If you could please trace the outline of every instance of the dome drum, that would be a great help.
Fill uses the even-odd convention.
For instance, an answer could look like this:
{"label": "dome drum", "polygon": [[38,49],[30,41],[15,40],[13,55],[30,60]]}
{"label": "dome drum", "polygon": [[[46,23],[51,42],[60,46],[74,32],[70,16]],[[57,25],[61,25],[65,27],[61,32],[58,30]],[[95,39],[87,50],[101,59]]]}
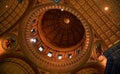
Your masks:
{"label": "dome drum", "polygon": [[[20,34],[20,39],[24,39],[19,42],[25,43],[20,45],[23,47],[23,51],[28,57],[30,60],[41,68],[53,72],[51,71],[62,72],[66,72],[71,71],[79,67],[88,60],[89,57],[86,56],[90,55],[90,46],[92,42],[92,34],[89,25],[82,15],[78,15],[79,13],[74,9],[68,6],[60,5],[45,5],[44,7],[40,6],[32,10],[25,19],[20,27],[21,29],[19,30]],[[36,39],[37,41],[33,42],[35,41],[31,42],[31,39]],[[63,9],[62,11],[60,10]],[[32,33],[31,31],[32,29]],[[33,59],[34,57],[34,61]]]}

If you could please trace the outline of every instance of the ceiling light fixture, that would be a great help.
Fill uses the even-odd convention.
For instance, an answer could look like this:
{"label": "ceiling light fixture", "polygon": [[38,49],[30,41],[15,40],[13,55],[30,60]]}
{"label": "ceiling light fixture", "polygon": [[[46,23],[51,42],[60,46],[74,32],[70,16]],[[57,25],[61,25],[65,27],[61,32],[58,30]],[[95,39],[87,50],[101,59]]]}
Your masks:
{"label": "ceiling light fixture", "polygon": [[105,7],[104,10],[107,11],[109,10],[109,7]]}
{"label": "ceiling light fixture", "polygon": [[40,50],[42,52],[44,49],[41,45],[39,48],[39,52]]}
{"label": "ceiling light fixture", "polygon": [[58,57],[59,60],[62,59],[62,55],[59,54]]}
{"label": "ceiling light fixture", "polygon": [[8,8],[8,5],[4,6],[7,8]]}
{"label": "ceiling light fixture", "polygon": [[64,11],[63,7],[61,10],[62,11]]}
{"label": "ceiling light fixture", "polygon": [[30,42],[36,43],[37,41],[37,39],[32,38],[31,37]]}
{"label": "ceiling light fixture", "polygon": [[50,57],[52,57],[52,52],[48,52],[47,56]]}

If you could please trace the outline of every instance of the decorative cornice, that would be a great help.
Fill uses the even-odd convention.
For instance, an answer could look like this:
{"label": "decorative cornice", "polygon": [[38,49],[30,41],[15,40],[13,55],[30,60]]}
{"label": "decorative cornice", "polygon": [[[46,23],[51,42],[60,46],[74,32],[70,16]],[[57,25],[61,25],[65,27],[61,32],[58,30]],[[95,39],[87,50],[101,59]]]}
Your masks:
{"label": "decorative cornice", "polygon": [[[89,54],[90,55],[92,40],[92,32],[90,27],[88,23],[80,13],[73,9],[67,6],[61,5],[55,5],[51,4],[49,5],[50,4],[43,6],[39,6],[30,11],[30,12],[24,19],[24,20],[20,26],[19,32],[20,36],[20,43],[23,49],[23,51],[28,58],[41,68],[52,72],[54,71],[57,72],[68,72],[73,70],[79,67],[85,63],[88,59]],[[73,52],[73,54],[77,54],[71,59],[62,58],[64,59],[62,60],[56,59],[58,58],[54,56],[56,55],[55,54],[57,54],[61,53],[65,58],[65,54],[68,54],[69,52],[70,51],[64,52],[60,52],[60,51],[58,52],[54,51],[55,50],[51,48],[51,49],[43,43],[42,42],[38,35],[39,33],[39,31],[36,32],[34,36],[38,39],[38,43],[34,44],[30,42],[31,34],[31,29],[32,21],[35,20],[33,26],[35,25],[39,25],[37,23],[38,20],[36,20],[39,14],[39,16],[41,16],[40,14],[45,12],[46,11],[52,9],[64,9],[64,10],[69,12],[75,15],[82,23],[85,29],[85,45],[84,45],[82,50],[80,54],[76,53],[76,52],[79,47],[75,48]],[[54,55],[53,54],[53,58],[47,57],[47,52],[50,52],[48,51],[53,51]],[[41,52],[38,49],[38,47],[42,44],[43,47],[44,45],[45,51]],[[36,29],[37,31],[37,27],[33,27]]]}

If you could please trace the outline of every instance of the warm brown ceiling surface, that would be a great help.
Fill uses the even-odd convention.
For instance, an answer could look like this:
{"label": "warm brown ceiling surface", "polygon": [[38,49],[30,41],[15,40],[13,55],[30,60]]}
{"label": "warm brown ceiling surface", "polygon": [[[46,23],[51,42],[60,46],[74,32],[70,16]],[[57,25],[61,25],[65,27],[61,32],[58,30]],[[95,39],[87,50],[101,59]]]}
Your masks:
{"label": "warm brown ceiling surface", "polygon": [[0,74],[104,74],[107,59],[104,57],[103,53],[118,42],[120,41],[120,15],[119,13],[120,9],[120,5],[119,0],[102,0],[104,1],[98,0],[0,0]]}
{"label": "warm brown ceiling surface", "polygon": [[76,16],[69,12],[64,10],[56,9],[50,9],[52,10],[48,10],[44,15],[42,21],[42,27],[44,34],[44,35],[48,41],[49,42],[53,45],[59,47],[68,47],[73,46],[79,43],[82,39],[84,35],[85,30],[80,21]]}
{"label": "warm brown ceiling surface", "polygon": [[26,10],[28,6],[29,2],[29,0],[24,0],[20,2],[18,1],[20,0],[0,0],[0,35],[7,31],[8,29],[12,28],[12,25],[13,27],[18,20],[19,20]]}
{"label": "warm brown ceiling surface", "polygon": [[0,74],[35,74],[34,70],[31,68],[31,66],[21,59],[15,58],[7,58],[3,60],[0,60]]}
{"label": "warm brown ceiling surface", "polygon": [[21,26],[20,24],[19,35],[20,43],[23,50],[22,50],[25,54],[30,60],[41,68],[51,72],[67,72],[72,71],[77,68],[84,64],[88,59],[88,57],[86,57],[90,55],[91,48],[92,36],[91,29],[89,25],[82,15],[78,14],[80,13],[78,12],[72,8],[68,7],[70,6],[57,5],[53,5],[49,4],[51,5],[41,6],[37,7],[32,10],[31,11],[24,19],[22,22]]}

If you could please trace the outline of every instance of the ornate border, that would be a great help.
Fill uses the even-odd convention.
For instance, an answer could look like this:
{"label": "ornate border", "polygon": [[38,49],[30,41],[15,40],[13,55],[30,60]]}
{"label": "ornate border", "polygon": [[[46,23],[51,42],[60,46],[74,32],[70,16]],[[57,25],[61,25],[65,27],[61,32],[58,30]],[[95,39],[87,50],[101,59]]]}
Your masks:
{"label": "ornate border", "polygon": [[[23,70],[24,73],[28,72],[26,73],[31,74],[35,74],[35,73],[31,66],[21,59],[15,58],[5,58],[4,60],[0,61],[0,64],[7,62],[8,64],[8,62],[15,65],[16,66],[22,70]],[[9,73],[9,68],[8,71]],[[7,71],[7,70],[6,69],[6,71]]]}
{"label": "ornate border", "polygon": [[[24,20],[20,26],[19,33],[20,37],[19,35],[20,39],[19,37],[20,41],[20,43],[23,49],[23,52],[27,55],[30,60],[31,60],[37,65],[41,68],[52,72],[66,72],[71,71],[81,66],[87,61],[89,57],[91,52],[92,38],[93,38],[92,36],[92,32],[90,27],[88,23],[82,15],[76,10],[68,6],[62,5],[57,5],[47,4],[49,5],[39,6],[34,8],[27,14],[29,15],[25,17]],[[71,13],[78,17],[83,25],[85,29],[85,34],[86,38],[84,48],[83,46],[83,50],[81,54],[69,60],[63,60],[65,61],[58,60],[60,61],[52,60],[48,59],[48,58],[39,52],[36,51],[36,47],[30,43],[30,36],[29,38],[30,33],[28,29],[30,29],[31,21],[37,17],[40,12],[41,11],[45,11],[49,9],[63,9],[70,12]]]}
{"label": "ornate border", "polygon": [[[5,34],[2,38],[2,48],[7,51],[14,51],[14,50],[18,45],[18,40],[17,36],[13,33],[9,33]],[[8,37],[15,38],[16,41],[15,46],[11,47],[13,48],[8,48],[8,49],[4,47],[3,43],[6,38],[10,38]]]}

